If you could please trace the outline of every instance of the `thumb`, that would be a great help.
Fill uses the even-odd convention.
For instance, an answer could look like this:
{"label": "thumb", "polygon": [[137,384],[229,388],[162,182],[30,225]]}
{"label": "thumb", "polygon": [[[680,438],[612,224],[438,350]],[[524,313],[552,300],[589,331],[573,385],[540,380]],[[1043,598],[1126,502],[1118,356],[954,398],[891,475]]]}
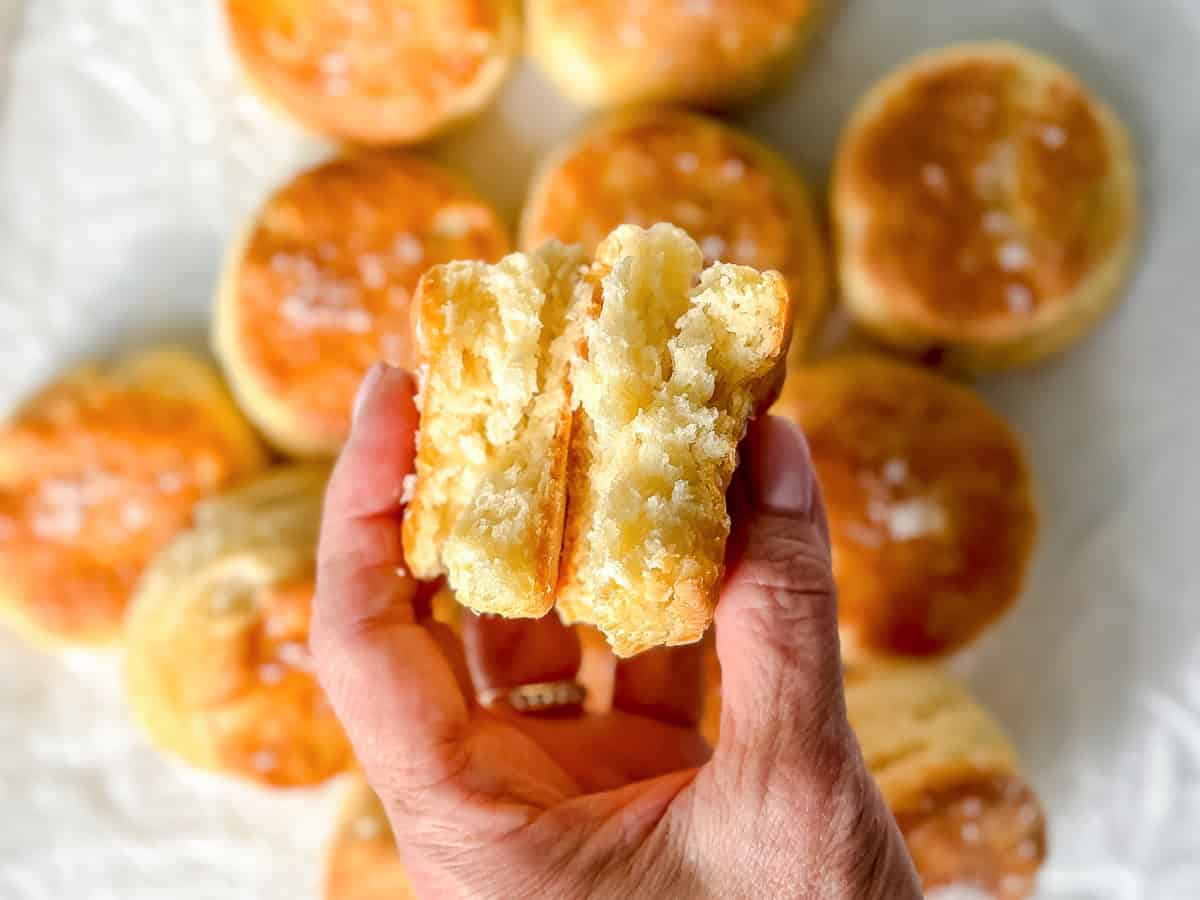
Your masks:
{"label": "thumb", "polygon": [[828,752],[843,752],[849,728],[846,722],[828,527],[805,438],[791,421],[767,416],[753,423],[744,450],[742,480],[741,515],[736,523],[738,547],[730,558],[726,584],[716,611],[718,655],[722,671],[721,733],[715,761],[732,756],[739,770],[761,768],[764,779],[776,772],[829,765]]}

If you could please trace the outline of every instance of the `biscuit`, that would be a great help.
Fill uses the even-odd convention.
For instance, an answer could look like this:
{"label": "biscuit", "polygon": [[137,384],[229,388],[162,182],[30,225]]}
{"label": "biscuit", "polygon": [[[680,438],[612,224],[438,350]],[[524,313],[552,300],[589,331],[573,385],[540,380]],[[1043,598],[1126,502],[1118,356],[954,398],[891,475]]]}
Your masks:
{"label": "biscuit", "polygon": [[230,252],[217,302],[214,336],[216,351],[245,410],[277,448],[292,456],[318,457],[335,455],[348,434],[353,398],[366,371],[379,358],[404,367],[411,364],[410,303],[419,278],[428,266],[456,259],[496,260],[510,248],[505,228],[496,210],[452,173],[430,160],[400,153],[364,152],[338,158],[296,176],[268,201]]}
{"label": "biscuit", "polygon": [[1033,790],[1018,771],[1015,754],[1003,732],[963,687],[932,664],[874,663],[849,665],[846,674],[846,698],[849,717],[867,763],[903,833],[926,892],[955,889],[971,890],[991,900],[1018,900],[1033,893],[1034,879],[1046,853],[1045,819]]}
{"label": "biscuit", "polygon": [[286,787],[316,784],[344,770],[352,763],[351,748],[311,669],[307,647],[315,577],[315,554],[327,468],[319,465],[277,467],[239,488],[198,505],[194,527],[178,536],[148,567],[131,608],[127,630],[127,687],[134,714],[157,747],[200,768],[221,772],[269,786]]}
{"label": "biscuit", "polygon": [[724,496],[737,461],[737,449],[751,417],[769,401],[782,376],[790,331],[790,304],[782,275],[722,263],[704,269],[701,248],[679,228],[661,223],[647,230],[622,225],[600,244],[595,261],[600,298],[586,329],[586,356],[573,371],[572,384],[578,407],[568,470],[568,505],[557,608],[564,622],[591,624],[603,632],[618,656],[627,657],[654,646],[697,642],[710,624],[723,573],[724,549],[730,526]]}
{"label": "biscuit", "polygon": [[839,279],[847,308],[863,328],[895,348],[943,358],[947,365],[974,370],[1002,369],[1034,363],[1069,346],[1095,325],[1117,300],[1133,255],[1137,219],[1135,170],[1127,133],[1111,110],[1068,72],[1047,59],[1009,44],[974,44],[941,50],[918,58],[885,79],[861,101],[844,134],[835,165],[832,199]]}
{"label": "biscuit", "polygon": [[1031,475],[1019,440],[1006,423],[972,392],[936,374],[880,356],[848,355],[791,372],[772,413],[792,418],[805,432],[829,517],[844,652],[925,656],[946,654],[967,644],[1011,607],[1019,594],[1035,538],[1036,518]]}
{"label": "biscuit", "polygon": [[354,775],[327,858],[323,900],[413,900],[416,896],[398,855],[392,830],[379,798],[360,775]]}
{"label": "biscuit", "polygon": [[676,102],[707,106],[722,106],[748,98],[788,67],[806,45],[818,22],[822,0],[580,0],[528,0],[525,7],[528,51],[564,93],[574,101],[593,107]]}
{"label": "biscuit", "polygon": [[[1045,818],[1035,794],[1018,769],[1015,753],[1004,733],[960,684],[930,664],[862,660],[847,666],[845,679],[848,716],[865,760],[903,834],[927,896],[967,896],[981,900],[1019,900],[1030,895],[1046,852]],[[700,731],[713,747],[717,745],[721,712],[720,669],[715,652],[706,653],[706,699]]]}
{"label": "biscuit", "polygon": [[513,64],[520,41],[519,9],[515,0],[443,0],[435,4],[406,0],[225,0],[231,40],[249,80],[266,99],[309,130],[347,142],[374,145],[407,144],[427,139],[479,111],[494,97]]}
{"label": "biscuit", "polygon": [[265,461],[263,450],[211,364],[183,350],[157,350],[78,367],[54,381],[20,407],[0,429],[0,613],[35,644],[108,646],[119,640],[128,603],[138,577],[152,556],[191,520],[193,503],[258,469]]}
{"label": "biscuit", "polygon": [[553,237],[568,243],[581,243],[590,254],[615,227],[627,223],[648,227],[662,220],[683,227],[700,245],[707,263],[724,261],[784,274],[793,305],[792,357],[803,354],[828,307],[827,256],[808,187],[793,166],[769,148],[747,134],[716,119],[672,109],[647,109],[608,115],[549,155],[536,175],[522,216],[520,244],[528,252]]}
{"label": "biscuit", "polygon": [[422,277],[418,291],[416,317],[421,427],[412,493],[404,513],[403,534],[406,562],[416,577],[427,579],[445,574],[459,602],[475,611],[527,617],[542,616],[553,606],[566,498],[566,466],[572,419],[569,368],[581,342],[580,306],[591,302],[591,289],[580,275],[585,259],[579,248],[550,243],[532,255],[513,254],[494,266],[463,261],[433,268]]}

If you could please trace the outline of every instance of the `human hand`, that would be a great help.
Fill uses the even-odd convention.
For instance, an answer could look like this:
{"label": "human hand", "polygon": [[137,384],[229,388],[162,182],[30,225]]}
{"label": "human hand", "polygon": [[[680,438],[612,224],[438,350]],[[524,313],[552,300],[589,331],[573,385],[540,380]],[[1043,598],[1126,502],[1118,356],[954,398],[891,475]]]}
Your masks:
{"label": "human hand", "polygon": [[428,591],[404,572],[400,526],[402,479],[411,470],[417,418],[409,375],[378,366],[365,381],[351,436],[329,484],[323,525],[311,642],[319,677],[392,824],[402,860],[420,897],[746,897],[904,900],[921,897],[904,843],[867,770],[846,718],[826,520],[802,437],[790,422],[766,417],[752,427],[740,480],[729,494],[734,521],[727,580],[717,611],[717,650],[723,670],[721,736],[712,754],[696,730],[703,700],[701,647],[664,648],[618,662],[610,714],[547,719],[481,707],[476,691],[575,678],[581,656],[577,638],[552,615],[538,621],[465,616],[462,639],[430,618]]}

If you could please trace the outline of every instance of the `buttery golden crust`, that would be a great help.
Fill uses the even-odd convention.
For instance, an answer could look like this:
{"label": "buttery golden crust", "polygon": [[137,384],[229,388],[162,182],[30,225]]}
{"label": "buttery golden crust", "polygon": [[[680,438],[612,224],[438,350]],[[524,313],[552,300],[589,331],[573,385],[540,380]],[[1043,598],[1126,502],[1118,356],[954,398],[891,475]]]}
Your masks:
{"label": "buttery golden crust", "polygon": [[161,350],[126,356],[111,363],[84,365],[59,378],[22,406],[0,430],[0,613],[33,642],[43,645],[111,645],[119,639],[127,605],[136,581],[150,558],[190,521],[195,502],[259,468],[265,462],[262,449],[211,364],[183,350]]}
{"label": "buttery golden crust", "polygon": [[994,900],[1017,900],[1032,893],[1035,875],[1045,856],[1045,821],[1035,795],[1017,771],[1015,755],[1004,734],[964,688],[936,667],[926,664],[851,664],[846,671],[847,710],[865,759],[905,837],[926,891],[950,887],[971,888]]}
{"label": "buttery golden crust", "polygon": [[127,629],[127,686],[135,715],[156,745],[194,765],[276,787],[313,785],[345,770],[352,763],[351,749],[309,666],[307,647],[315,573],[315,556],[322,498],[328,471],[325,466],[288,466],[275,469],[237,489],[199,505],[194,528],[179,535],[147,569],[131,609]]}
{"label": "buttery golden crust", "polygon": [[353,398],[365,372],[379,358],[396,365],[412,365],[410,302],[421,274],[430,266],[456,259],[496,260],[508,250],[508,236],[498,213],[454,174],[428,159],[399,153],[365,152],[340,157],[296,176],[267,202],[242,240],[233,245],[218,296],[214,343],[243,407],[277,447],[295,456],[332,456],[347,436]]}
{"label": "buttery golden crust", "polygon": [[628,657],[654,646],[686,644],[700,640],[711,621],[722,574],[729,524],[724,495],[737,461],[737,448],[749,421],[772,391],[785,364],[790,328],[790,303],[782,276],[720,263],[704,271],[700,248],[679,228],[659,224],[647,230],[622,225],[599,246],[593,278],[601,284],[602,302],[592,304],[586,357],[571,375],[579,405],[568,467],[568,502],[556,608],[565,622],[592,624],[604,632],[617,656]]}
{"label": "buttery golden crust", "polygon": [[1020,443],[1007,424],[970,391],[930,372],[879,356],[851,355],[792,371],[773,413],[794,419],[806,434],[829,517],[843,641],[848,657],[861,653],[931,656],[950,652],[970,642],[1016,601],[1034,542],[1036,521],[1030,473]]}
{"label": "buttery golden crust", "polygon": [[362,777],[354,775],[326,863],[323,900],[411,900],[416,896],[398,856],[392,831],[381,803]]}
{"label": "buttery golden crust", "polygon": [[1136,179],[1128,136],[1114,114],[1071,74],[1045,58],[1005,43],[959,46],[922,56],[885,79],[864,98],[845,131],[834,174],[833,209],[840,281],[848,309],[865,329],[892,345],[917,352],[937,351],[951,365],[975,369],[997,369],[1032,363],[1066,347],[1094,325],[1116,300],[1132,256],[1136,229]]}
{"label": "buttery golden crust", "polygon": [[648,227],[663,220],[684,228],[699,243],[708,264],[720,261],[780,272],[786,278],[793,307],[792,356],[802,354],[828,306],[826,250],[806,183],[787,161],[751,136],[715,119],[678,110],[653,108],[608,115],[551,154],[536,174],[522,217],[520,243],[527,252],[552,239],[581,244],[590,254],[615,227],[627,223]]}
{"label": "buttery golden crust", "polygon": [[758,91],[796,57],[816,28],[823,3],[816,0],[650,0],[528,0],[526,10],[528,50],[562,90],[575,101],[592,107],[677,102],[714,106],[736,102]]}
{"label": "buttery golden crust", "polygon": [[263,94],[308,129],[348,142],[374,145],[405,144],[424,140],[480,110],[496,93],[512,65],[520,39],[519,11],[515,0],[443,0],[435,4],[406,0],[225,0],[231,39],[250,80]]}
{"label": "buttery golden crust", "polygon": [[[847,711],[866,763],[902,831],[925,891],[954,887],[991,900],[1019,900],[1030,895],[1046,852],[1045,819],[1035,794],[1018,771],[1014,752],[1002,731],[960,684],[931,664],[863,660],[848,664],[845,674]],[[714,648],[706,654],[706,699],[700,731],[713,747],[718,742],[721,711],[721,671]]]}

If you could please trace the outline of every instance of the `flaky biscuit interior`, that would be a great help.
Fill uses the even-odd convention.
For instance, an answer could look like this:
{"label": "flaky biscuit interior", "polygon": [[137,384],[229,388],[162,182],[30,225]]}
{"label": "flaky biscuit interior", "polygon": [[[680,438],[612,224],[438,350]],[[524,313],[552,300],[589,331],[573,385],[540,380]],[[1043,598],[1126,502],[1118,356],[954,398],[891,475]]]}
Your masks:
{"label": "flaky biscuit interior", "polygon": [[570,468],[569,507],[558,610],[566,621],[593,624],[604,632],[618,655],[629,656],[655,645],[698,641],[710,622],[723,569],[724,545],[730,529],[724,495],[736,464],[737,446],[787,348],[789,300],[780,275],[721,263],[704,270],[702,254],[695,242],[675,226],[657,225],[647,230],[625,225],[612,233],[596,251],[603,303],[587,330],[587,355],[571,376],[579,410]]}
{"label": "flaky biscuit interior", "polygon": [[533,255],[513,254],[494,266],[464,262],[438,267],[427,273],[419,289],[417,339],[422,362],[420,403],[423,416],[414,492],[406,512],[404,537],[408,564],[416,575],[427,578],[446,573],[459,601],[475,610],[517,616],[539,616],[552,606],[561,540],[567,446],[571,423],[568,368],[578,346],[578,312],[588,290],[577,274],[584,261],[580,250],[551,243]]}

